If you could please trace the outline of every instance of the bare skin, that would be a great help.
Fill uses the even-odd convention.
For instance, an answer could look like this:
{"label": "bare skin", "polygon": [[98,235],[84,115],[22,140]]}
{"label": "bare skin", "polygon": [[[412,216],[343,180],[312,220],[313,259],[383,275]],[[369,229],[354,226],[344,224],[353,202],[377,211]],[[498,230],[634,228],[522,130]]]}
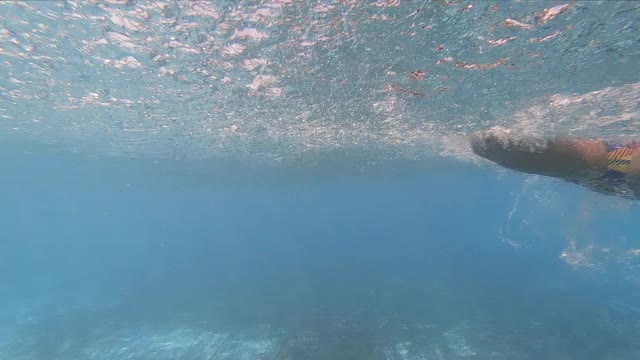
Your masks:
{"label": "bare skin", "polygon": [[[592,139],[551,139],[546,141],[546,146],[533,150],[528,146],[503,133],[498,136],[494,131],[481,131],[471,135],[471,145],[474,152],[478,155],[510,169],[528,173],[554,177],[588,186],[594,190],[612,195],[617,195],[622,192],[602,179],[607,169],[608,157],[607,146],[603,141]],[[625,187],[625,194],[635,198],[640,199],[640,152],[632,158],[629,170],[622,182]]]}

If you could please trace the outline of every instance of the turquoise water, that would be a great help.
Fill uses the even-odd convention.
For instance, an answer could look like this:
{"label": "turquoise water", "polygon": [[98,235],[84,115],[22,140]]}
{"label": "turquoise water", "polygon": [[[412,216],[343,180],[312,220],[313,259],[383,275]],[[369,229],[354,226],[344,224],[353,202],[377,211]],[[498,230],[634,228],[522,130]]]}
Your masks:
{"label": "turquoise water", "polygon": [[570,136],[615,138],[638,136],[638,10],[633,2],[472,3],[371,1],[155,2],[113,0],[102,2],[0,2],[0,159],[4,165],[0,183],[0,359],[637,359],[640,354],[640,281],[637,202],[601,195],[562,181],[503,170],[472,155],[463,135],[490,125],[506,126],[527,137]]}

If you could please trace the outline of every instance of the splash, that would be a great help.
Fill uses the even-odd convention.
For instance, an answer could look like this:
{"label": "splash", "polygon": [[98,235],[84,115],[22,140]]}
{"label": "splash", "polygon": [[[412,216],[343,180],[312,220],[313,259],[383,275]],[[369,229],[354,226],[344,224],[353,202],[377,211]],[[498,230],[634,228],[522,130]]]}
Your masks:
{"label": "splash", "polygon": [[638,46],[633,27],[626,25],[638,20],[631,3],[559,3],[542,10],[537,3],[500,4],[439,1],[420,5],[389,1],[280,1],[221,3],[202,1],[151,2],[111,1],[29,2],[0,2],[0,138],[16,142],[41,143],[94,156],[116,156],[166,158],[236,158],[291,162],[356,154],[367,159],[419,159],[444,153],[466,154],[463,135],[484,127],[499,125],[527,134],[585,136],[638,135]]}

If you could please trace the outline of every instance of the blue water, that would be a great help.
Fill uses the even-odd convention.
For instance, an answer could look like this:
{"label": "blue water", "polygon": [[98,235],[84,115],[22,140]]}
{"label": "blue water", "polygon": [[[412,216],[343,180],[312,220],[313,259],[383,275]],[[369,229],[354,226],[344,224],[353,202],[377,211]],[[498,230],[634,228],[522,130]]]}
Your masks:
{"label": "blue water", "polygon": [[597,137],[640,137],[640,53],[636,25],[639,13],[634,2],[496,2],[437,2],[418,4],[384,1],[155,2],[110,0],[102,2],[0,2],[0,288],[0,360],[149,359],[335,359],[436,360],[640,359],[640,205],[635,201],[602,195],[563,181],[505,170],[471,154],[464,135],[497,124],[533,140],[546,136]]}
{"label": "blue water", "polygon": [[[594,204],[592,219],[576,219],[576,204],[592,197],[584,191],[563,183],[551,183],[553,193],[570,213],[556,219],[534,202],[523,204],[519,212],[529,212],[530,228],[511,230],[510,237],[526,246],[514,247],[503,242],[500,232],[508,226],[515,193],[521,192],[524,176],[510,173],[496,180],[495,170],[443,163],[427,171],[393,171],[387,175],[337,173],[330,177],[272,168],[243,170],[242,176],[232,181],[215,176],[215,169],[193,176],[204,163],[158,163],[120,159],[97,161],[69,154],[29,154],[7,150],[2,157],[6,172],[1,185],[4,190],[2,260],[3,322],[14,341],[28,341],[28,346],[7,349],[12,358],[73,358],[91,341],[121,329],[147,327],[163,330],[184,327],[242,333],[263,325],[286,333],[291,358],[384,358],[382,348],[407,343],[406,356],[441,353],[444,358],[616,358],[631,359],[638,354],[639,297],[635,272],[612,260],[599,269],[570,267],[559,255],[567,246],[567,232],[585,227],[595,246],[632,246],[637,205],[619,211],[612,220]],[[630,240],[613,239],[625,235]]]}

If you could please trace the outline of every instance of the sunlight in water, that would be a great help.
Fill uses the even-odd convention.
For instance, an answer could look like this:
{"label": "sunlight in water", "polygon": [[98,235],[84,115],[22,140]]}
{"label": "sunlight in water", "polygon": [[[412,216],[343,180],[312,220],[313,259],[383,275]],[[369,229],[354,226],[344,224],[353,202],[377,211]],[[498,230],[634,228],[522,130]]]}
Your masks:
{"label": "sunlight in water", "polygon": [[409,5],[394,1],[361,2],[353,1],[307,2],[272,0],[257,4],[250,2],[219,3],[206,1],[147,2],[136,1],[2,2],[0,13],[0,114],[4,137],[33,139],[77,151],[143,157],[193,158],[234,157],[293,162],[320,157],[333,152],[362,154],[372,159],[390,157],[417,158],[444,151],[465,153],[447,148],[442,139],[492,125],[513,126],[528,134],[557,133],[583,136],[636,135],[638,127],[638,83],[629,84],[629,73],[640,54],[631,22],[635,17],[632,2],[607,2],[561,3],[549,8],[534,2],[466,4],[446,1]]}

